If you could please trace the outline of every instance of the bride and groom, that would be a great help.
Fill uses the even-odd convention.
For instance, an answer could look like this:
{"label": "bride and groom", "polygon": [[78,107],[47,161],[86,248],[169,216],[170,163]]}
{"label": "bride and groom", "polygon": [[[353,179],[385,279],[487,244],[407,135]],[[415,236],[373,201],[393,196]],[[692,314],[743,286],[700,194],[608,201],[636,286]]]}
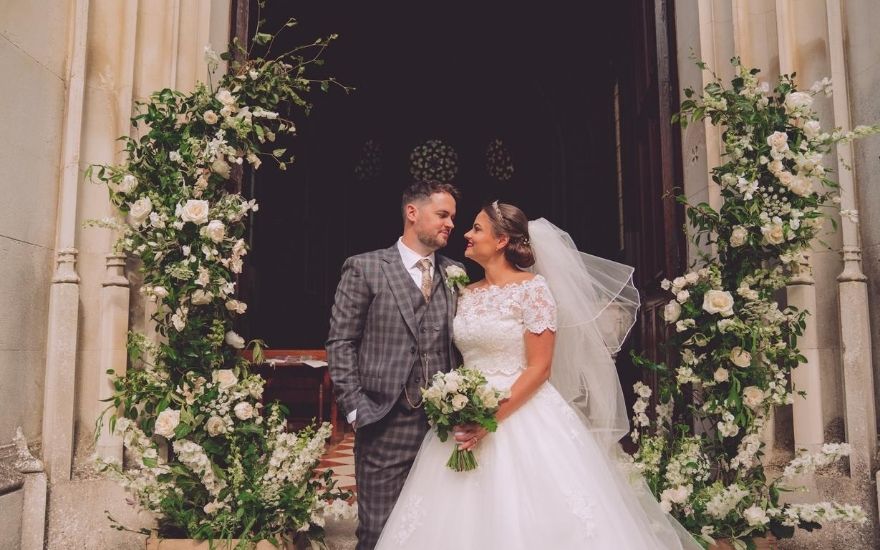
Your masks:
{"label": "bride and groom", "polygon": [[[637,549],[700,548],[659,506],[643,482],[635,484],[617,464],[618,441],[628,430],[628,417],[612,357],[632,325],[639,302],[629,267],[578,252],[568,234],[543,219],[530,222],[519,208],[496,201],[482,209],[465,235],[465,256],[483,266],[486,278],[461,289],[446,278],[461,265],[435,252],[446,245],[454,224],[458,191],[449,183],[421,182],[411,185],[402,195],[403,235],[392,247],[347,258],[336,294],[327,344],[329,366],[338,401],[355,430],[355,473],[359,505],[358,549],[386,548],[439,549]],[[511,391],[497,413],[498,431],[490,434],[476,426],[456,426],[455,442],[443,442],[429,429],[420,392],[436,373],[452,370],[461,364],[482,371],[491,386]],[[445,466],[452,446],[474,450],[480,467],[470,472],[455,472]]]}

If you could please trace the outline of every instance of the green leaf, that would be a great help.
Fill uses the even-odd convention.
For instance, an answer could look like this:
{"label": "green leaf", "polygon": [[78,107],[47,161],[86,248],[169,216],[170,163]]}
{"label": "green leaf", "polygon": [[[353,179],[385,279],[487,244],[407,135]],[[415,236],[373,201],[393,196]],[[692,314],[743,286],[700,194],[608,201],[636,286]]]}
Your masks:
{"label": "green leaf", "polygon": [[286,148],[277,148],[279,149],[275,149],[272,151],[272,155],[276,157],[279,157],[283,156],[286,151]]}
{"label": "green leaf", "polygon": [[268,43],[272,39],[272,35],[267,33],[260,33],[255,34],[253,41],[260,45],[264,45]]}

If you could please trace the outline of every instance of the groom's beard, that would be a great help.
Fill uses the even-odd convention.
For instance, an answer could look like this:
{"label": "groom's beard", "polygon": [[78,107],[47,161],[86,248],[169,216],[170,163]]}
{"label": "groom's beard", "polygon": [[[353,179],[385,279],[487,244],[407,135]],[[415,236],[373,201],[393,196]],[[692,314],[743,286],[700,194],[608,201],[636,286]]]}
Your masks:
{"label": "groom's beard", "polygon": [[417,237],[420,243],[436,251],[446,246],[448,242],[449,234],[441,232],[440,233],[434,232],[429,233],[427,232],[417,232]]}

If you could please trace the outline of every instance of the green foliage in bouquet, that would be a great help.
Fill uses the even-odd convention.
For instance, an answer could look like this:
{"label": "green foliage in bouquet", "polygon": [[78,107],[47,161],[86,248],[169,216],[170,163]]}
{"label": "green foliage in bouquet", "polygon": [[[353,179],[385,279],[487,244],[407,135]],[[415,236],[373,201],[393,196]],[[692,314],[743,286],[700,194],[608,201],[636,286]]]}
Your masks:
{"label": "green foliage in bouquet", "polygon": [[[797,340],[805,327],[807,312],[779,306],[775,295],[806,268],[810,246],[840,202],[836,183],[829,177],[822,161],[837,143],[879,132],[880,127],[859,127],[852,131],[823,132],[812,106],[815,95],[831,93],[827,78],[806,91],[798,91],[793,75],[782,75],[774,88],[758,81],[759,70],[745,68],[734,58],[737,75],[728,86],[716,78],[699,94],[689,88],[675,120],[685,126],[706,119],[722,129],[725,163],[712,169],[712,180],[720,186],[722,203],[718,209],[707,203],[689,204],[684,195],[677,199],[685,205],[694,243],[704,251],[692,270],[661,285],[671,296],[663,315],[670,329],[667,344],[677,357],[673,365],[662,365],[636,355],[636,363],[657,372],[659,396],[653,421],[647,413],[652,389],[637,382],[632,437],[639,447],[632,459],[663,506],[707,545],[715,538],[731,539],[738,547],[747,548],[752,538],[772,532],[777,538],[792,537],[795,527],[813,529],[830,520],[866,521],[864,512],[858,507],[834,503],[796,505],[780,503],[780,492],[793,489],[792,478],[832,463],[850,452],[847,444],[827,444],[819,453],[799,455],[778,479],[768,480],[762,461],[763,445],[760,435],[772,407],[792,403],[797,391],[791,384],[791,371],[806,360],[797,349]],[[857,222],[855,211],[840,211],[841,215]]]}
{"label": "green foliage in bouquet", "polygon": [[[294,117],[310,109],[306,96],[316,88],[326,89],[334,80],[310,80],[308,70],[320,60],[333,35],[277,56],[256,56],[236,42],[233,53],[220,56],[206,48],[206,61],[212,74],[223,58],[230,64],[215,89],[200,83],[190,94],[165,88],[138,105],[132,120],[134,135],[121,137],[128,159],[120,165],[90,167],[87,176],[109,186],[110,198],[125,221],[114,218],[91,223],[118,231],[117,251],[139,260],[143,277],[142,293],[156,304],[153,316],[158,338],[132,333],[128,344],[131,368],[115,376],[109,423],[125,440],[127,464],[99,461],[99,468],[116,476],[157,519],[159,536],[169,538],[267,540],[277,543],[298,531],[320,542],[325,513],[347,514],[347,493],[336,490],[328,472],[319,480],[314,471],[331,430],[328,424],[289,434],[282,406],[261,404],[264,381],[250,371],[250,364],[240,353],[247,344],[232,328],[236,317],[246,312],[247,305],[236,298],[236,279],[248,250],[245,221],[258,205],[232,190],[231,176],[246,163],[254,170],[268,160],[283,169],[292,158],[275,140],[295,133]],[[274,37],[257,29],[256,46],[269,46]],[[254,361],[260,361],[260,344],[254,341]]]}
{"label": "green foliage in bouquet", "polygon": [[[495,416],[501,401],[508,396],[508,392],[497,390],[488,385],[486,378],[480,371],[468,368],[459,368],[447,373],[439,372],[435,374],[429,387],[422,390],[426,415],[441,441],[447,441],[449,433],[456,425],[476,424],[490,432],[496,431],[498,426]],[[472,450],[461,450],[456,443],[447,466],[456,471],[470,471],[478,466]]]}

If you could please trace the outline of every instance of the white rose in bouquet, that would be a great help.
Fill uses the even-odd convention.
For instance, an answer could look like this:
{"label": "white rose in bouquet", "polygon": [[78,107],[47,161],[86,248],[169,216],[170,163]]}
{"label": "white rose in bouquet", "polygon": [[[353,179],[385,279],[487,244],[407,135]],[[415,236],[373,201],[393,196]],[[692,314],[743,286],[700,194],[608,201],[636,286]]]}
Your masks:
{"label": "white rose in bouquet", "polygon": [[734,227],[731,233],[730,241],[730,245],[735,248],[741,246],[745,244],[748,237],[748,230],[743,226],[739,225]]}
{"label": "white rose in bouquet", "polygon": [[218,115],[212,110],[207,110],[203,115],[203,119],[207,124],[212,125],[217,123],[219,119]]}
{"label": "white rose in bouquet", "polygon": [[116,188],[116,191],[123,194],[128,194],[135,190],[138,184],[138,180],[134,175],[130,174],[126,174]]}
{"label": "white rose in bouquet", "polygon": [[191,222],[197,225],[207,223],[209,214],[209,204],[207,200],[188,199],[184,205],[178,207],[178,215],[183,222]]}
{"label": "white rose in bouquet", "polygon": [[792,92],[787,95],[784,101],[784,107],[787,113],[791,114],[797,111],[801,111],[810,107],[813,102],[813,98],[809,93],[803,92]]}
{"label": "white rose in bouquet", "polygon": [[469,401],[467,396],[462,394],[458,394],[453,397],[452,402],[452,406],[454,411],[459,411],[465,407]]}
{"label": "white rose in bouquet", "polygon": [[215,97],[219,102],[225,106],[234,105],[236,100],[230,91],[224,88],[220,88],[215,95]]}
{"label": "white rose in bouquet", "polygon": [[227,389],[238,383],[238,379],[232,369],[218,369],[212,373],[213,382],[217,383],[220,389],[223,390]]}
{"label": "white rose in bouquet", "polygon": [[749,407],[754,409],[760,406],[763,402],[765,398],[765,395],[763,390],[755,386],[748,386],[743,391],[743,402]]}
{"label": "white rose in bouquet", "polygon": [[709,290],[704,296],[703,309],[711,314],[719,313],[725,317],[733,315],[733,310],[734,300],[730,292],[718,290]]}
{"label": "white rose in bouquet", "polygon": [[198,289],[193,292],[191,300],[193,305],[205,305],[210,303],[213,299],[213,294],[202,289]]}
{"label": "white rose in bouquet", "polygon": [[147,219],[152,211],[152,203],[149,197],[142,197],[129,205],[129,214],[130,222],[133,227],[138,227]]}
{"label": "white rose in bouquet", "polygon": [[732,363],[737,366],[742,368],[746,368],[751,365],[752,357],[750,353],[742,348],[737,346],[733,348],[730,352],[729,356]]}
{"label": "white rose in bouquet", "polygon": [[769,523],[770,519],[765,510],[756,505],[750,507],[743,510],[743,517],[750,526],[757,526]]}
{"label": "white rose in bouquet", "polygon": [[782,244],[785,240],[785,233],[782,224],[775,223],[770,225],[762,226],[761,231],[767,244],[775,245]]}
{"label": "white rose in bouquet", "polygon": [[679,291],[676,295],[676,300],[680,303],[685,303],[688,299],[690,295],[689,291],[685,290],[681,290],[683,291]]}
{"label": "white rose in bouquet", "polygon": [[180,410],[164,409],[157,417],[154,428],[154,434],[169,438],[173,437],[174,432],[180,421]]}
{"label": "white rose in bouquet", "polygon": [[796,195],[804,197],[813,193],[813,186],[810,179],[798,176],[794,178],[788,186],[789,189]]}
{"label": "white rose in bouquet", "polygon": [[211,220],[206,226],[202,228],[202,234],[208,237],[212,242],[217,243],[222,242],[225,236],[226,229],[224,224],[219,220]]}
{"label": "white rose in bouquet", "polygon": [[821,127],[820,123],[816,120],[810,120],[804,123],[803,130],[805,135],[809,140],[813,140],[817,138],[821,132]]}
{"label": "white rose in bouquet", "polygon": [[254,413],[254,408],[250,403],[246,402],[239,402],[234,408],[234,415],[241,420],[247,420],[253,417]]}
{"label": "white rose in bouquet", "polygon": [[728,381],[729,377],[729,373],[728,370],[723,368],[724,367],[720,367],[716,369],[713,375],[713,379],[717,382],[720,383]]}
{"label": "white rose in bouquet", "polygon": [[226,432],[226,426],[225,422],[221,417],[217,416],[211,416],[207,421],[205,425],[206,430],[210,437],[214,437]]}
{"label": "white rose in bouquet", "polygon": [[784,151],[788,149],[788,137],[786,133],[777,131],[767,137],[767,142],[770,147],[775,150],[780,151]]}
{"label": "white rose in bouquet", "polygon": [[238,349],[243,349],[245,345],[244,338],[239,335],[233,331],[228,331],[225,336],[225,342],[232,347]]}
{"label": "white rose in bouquet", "polygon": [[664,320],[668,323],[672,323],[677,321],[681,315],[682,309],[680,305],[677,301],[673,300],[666,304],[663,312]]}

